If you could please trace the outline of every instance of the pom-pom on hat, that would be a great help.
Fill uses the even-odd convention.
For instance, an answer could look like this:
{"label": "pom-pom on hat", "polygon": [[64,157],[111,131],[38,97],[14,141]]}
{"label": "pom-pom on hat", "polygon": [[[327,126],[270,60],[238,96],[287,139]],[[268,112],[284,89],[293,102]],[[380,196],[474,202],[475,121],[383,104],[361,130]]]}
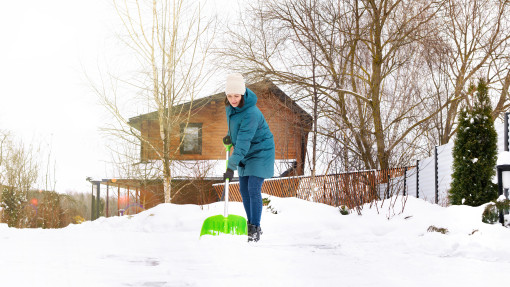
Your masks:
{"label": "pom-pom on hat", "polygon": [[242,75],[238,73],[228,74],[226,81],[225,88],[225,93],[226,95],[233,94],[237,94],[244,95],[246,90],[245,83],[245,81]]}

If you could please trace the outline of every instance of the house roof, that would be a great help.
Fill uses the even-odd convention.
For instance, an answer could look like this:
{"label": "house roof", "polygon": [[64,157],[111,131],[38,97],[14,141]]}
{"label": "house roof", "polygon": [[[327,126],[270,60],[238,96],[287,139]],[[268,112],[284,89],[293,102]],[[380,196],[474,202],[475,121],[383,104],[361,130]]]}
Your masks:
{"label": "house roof", "polygon": [[[301,117],[301,120],[304,126],[311,130],[313,120],[311,116],[304,110],[293,100],[278,87],[275,84],[268,80],[264,80],[253,84],[249,84],[246,86],[257,94],[257,92],[266,89],[276,96],[281,102],[295,113]],[[225,98],[225,93],[221,92],[204,98],[196,99],[192,102],[188,102],[174,107],[183,110],[188,110],[192,107],[194,109],[202,107],[213,101],[223,101]],[[138,130],[140,130],[142,120],[154,119],[155,121],[158,117],[158,113],[156,111],[150,113],[138,115],[129,119],[129,124]]]}

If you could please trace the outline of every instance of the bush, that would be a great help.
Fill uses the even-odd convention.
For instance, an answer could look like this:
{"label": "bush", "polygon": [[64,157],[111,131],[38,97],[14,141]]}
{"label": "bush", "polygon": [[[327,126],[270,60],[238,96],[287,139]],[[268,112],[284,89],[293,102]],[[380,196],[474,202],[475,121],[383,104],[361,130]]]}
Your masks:
{"label": "bush", "polygon": [[496,199],[498,194],[496,184],[492,183],[492,179],[495,174],[495,169],[497,158],[497,135],[492,117],[492,110],[486,82],[480,79],[477,89],[476,96],[476,101],[472,110],[463,109],[459,116],[459,123],[457,135],[454,143],[453,156],[453,171],[451,188],[449,192],[449,197],[450,203],[456,205],[465,204],[471,206],[478,206]]}
{"label": "bush", "polygon": [[349,209],[345,206],[343,205],[339,207],[339,210],[342,215],[348,215],[349,213]]}
{"label": "bush", "polygon": [[507,213],[510,211],[510,200],[506,199],[504,200],[500,200],[492,202],[486,206],[482,214],[482,222],[489,224],[498,224],[499,222],[499,215],[500,211]]}
{"label": "bush", "polygon": [[499,212],[494,203],[489,203],[485,208],[482,214],[482,222],[489,224],[494,224],[499,222]]}
{"label": "bush", "polygon": [[438,227],[431,225],[433,226],[428,226],[430,227],[426,230],[429,232],[436,232],[444,234],[448,234],[449,232],[447,228],[442,228]]}
{"label": "bush", "polygon": [[3,210],[2,217],[2,222],[7,223],[9,227],[22,227],[25,220],[24,211],[25,211],[24,206],[26,206],[26,198],[23,193],[17,189],[4,187],[2,191],[2,201],[0,202],[0,206]]}

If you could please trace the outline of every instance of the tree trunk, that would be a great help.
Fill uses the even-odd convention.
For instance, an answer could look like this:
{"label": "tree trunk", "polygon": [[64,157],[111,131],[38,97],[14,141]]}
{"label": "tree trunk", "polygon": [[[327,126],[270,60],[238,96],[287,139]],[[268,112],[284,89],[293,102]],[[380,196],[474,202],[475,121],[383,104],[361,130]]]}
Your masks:
{"label": "tree trunk", "polygon": [[382,78],[383,50],[381,42],[382,33],[380,14],[374,14],[374,32],[373,30],[374,44],[373,48],[374,52],[372,60],[372,71],[370,87],[371,99],[371,105],[373,120],[377,149],[377,156],[379,163],[379,169],[385,169],[389,168],[389,161],[386,150],[385,141],[385,134],[382,123],[380,101],[380,93]]}

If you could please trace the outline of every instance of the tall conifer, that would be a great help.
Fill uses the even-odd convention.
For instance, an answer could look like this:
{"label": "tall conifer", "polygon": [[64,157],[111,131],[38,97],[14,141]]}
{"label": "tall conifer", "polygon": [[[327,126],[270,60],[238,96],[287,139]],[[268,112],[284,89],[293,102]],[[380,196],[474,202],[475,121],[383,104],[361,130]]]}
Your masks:
{"label": "tall conifer", "polygon": [[472,206],[478,206],[497,198],[497,185],[492,182],[495,172],[495,168],[497,160],[497,135],[492,117],[492,109],[487,84],[484,80],[480,80],[477,87],[475,106],[470,110],[463,109],[459,116],[459,124],[453,151],[453,179],[449,193],[450,203],[455,205],[464,204]]}

